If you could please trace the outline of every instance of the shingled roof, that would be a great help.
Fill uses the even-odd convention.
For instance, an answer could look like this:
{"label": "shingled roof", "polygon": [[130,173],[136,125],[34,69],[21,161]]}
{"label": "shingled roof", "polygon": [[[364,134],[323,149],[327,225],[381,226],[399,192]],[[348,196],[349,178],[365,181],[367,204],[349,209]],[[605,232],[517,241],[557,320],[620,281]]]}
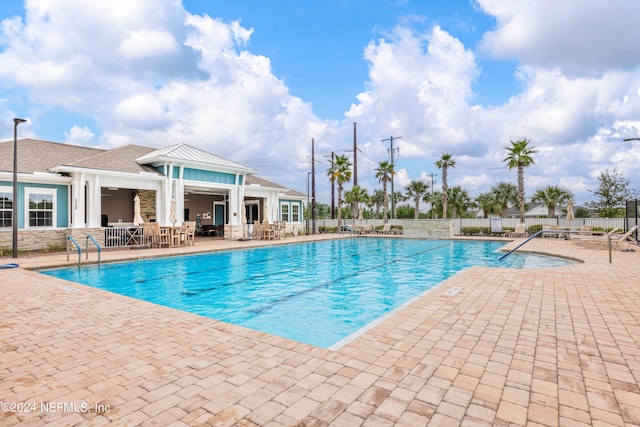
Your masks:
{"label": "shingled roof", "polygon": [[155,149],[136,145],[125,145],[120,147],[98,153],[92,156],[80,159],[70,163],[63,164],[60,166],[68,166],[130,173],[149,172],[159,174],[153,167],[140,164],[135,159],[155,151]]}
{"label": "shingled roof", "polygon": [[[50,169],[61,164],[67,164],[75,161],[79,158],[85,158],[97,155],[105,152],[105,150],[94,148],[52,142],[33,139],[17,139],[18,153],[18,172],[22,173],[45,172],[50,172]],[[13,141],[0,142],[0,171],[13,172]]]}

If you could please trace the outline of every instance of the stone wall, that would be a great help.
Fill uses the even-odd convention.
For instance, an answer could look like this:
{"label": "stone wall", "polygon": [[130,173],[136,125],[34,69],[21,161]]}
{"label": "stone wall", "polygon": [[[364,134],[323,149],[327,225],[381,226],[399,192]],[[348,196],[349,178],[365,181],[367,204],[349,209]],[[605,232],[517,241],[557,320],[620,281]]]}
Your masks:
{"label": "stone wall", "polygon": [[440,220],[402,220],[403,236],[407,238],[436,239],[449,239],[453,238],[453,221],[446,219]]}
{"label": "stone wall", "polygon": [[[66,243],[67,229],[57,229],[53,230],[18,230],[18,251],[44,251],[65,248]],[[4,254],[12,252],[12,230],[0,232],[0,251]]]}
{"label": "stone wall", "polygon": [[[73,236],[84,252],[86,245],[86,237],[89,233],[104,248],[104,231],[100,228],[94,228],[92,229],[65,229],[43,230],[18,230],[18,251],[45,251],[58,250],[66,248],[68,234]],[[12,252],[12,230],[7,231],[0,231],[0,252],[4,255]],[[95,245],[91,244],[90,250],[95,250]]]}
{"label": "stone wall", "polygon": [[146,222],[150,222],[152,220],[156,220],[155,204],[156,200],[155,201],[156,192],[153,190],[138,190],[138,194],[140,198],[140,203],[141,215],[142,219]]}

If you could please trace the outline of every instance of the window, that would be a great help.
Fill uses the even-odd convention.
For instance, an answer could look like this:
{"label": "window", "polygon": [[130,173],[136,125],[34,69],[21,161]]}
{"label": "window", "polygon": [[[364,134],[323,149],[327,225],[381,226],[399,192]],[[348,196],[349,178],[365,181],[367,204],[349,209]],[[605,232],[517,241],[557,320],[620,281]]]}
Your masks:
{"label": "window", "polygon": [[27,228],[34,227],[55,227],[55,213],[56,193],[55,189],[37,188],[25,188],[25,196],[27,201],[28,221]]}
{"label": "window", "polygon": [[300,222],[300,205],[297,203],[295,203],[291,205],[292,211],[292,217],[291,221],[294,222]]}
{"label": "window", "polygon": [[8,228],[12,227],[13,200],[12,190],[7,187],[0,187],[0,228]]}
{"label": "window", "polygon": [[281,207],[280,212],[281,210],[281,221],[289,221],[289,204],[287,203],[283,203],[279,206]]}

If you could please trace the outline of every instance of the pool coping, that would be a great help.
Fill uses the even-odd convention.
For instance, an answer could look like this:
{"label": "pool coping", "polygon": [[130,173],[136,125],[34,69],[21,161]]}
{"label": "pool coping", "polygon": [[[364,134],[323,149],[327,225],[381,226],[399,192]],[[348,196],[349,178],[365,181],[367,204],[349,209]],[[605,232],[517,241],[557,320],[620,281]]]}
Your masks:
{"label": "pool coping", "polygon": [[640,334],[639,289],[633,278],[640,274],[640,253],[615,253],[613,265],[607,263],[605,251],[585,249],[557,239],[535,239],[527,250],[580,258],[583,264],[531,271],[476,267],[461,272],[431,290],[458,286],[462,290],[448,298],[434,291],[420,297],[337,351],[325,350],[170,309],[82,286],[73,299],[39,275],[21,268],[0,271],[0,280],[5,283],[2,296],[0,384],[4,401],[22,402],[31,400],[85,402],[110,405],[110,412],[0,413],[0,424],[93,423],[187,425],[201,424],[292,425],[299,423],[325,425],[461,423],[558,425],[571,423],[640,424],[640,412],[631,404],[640,398]]}

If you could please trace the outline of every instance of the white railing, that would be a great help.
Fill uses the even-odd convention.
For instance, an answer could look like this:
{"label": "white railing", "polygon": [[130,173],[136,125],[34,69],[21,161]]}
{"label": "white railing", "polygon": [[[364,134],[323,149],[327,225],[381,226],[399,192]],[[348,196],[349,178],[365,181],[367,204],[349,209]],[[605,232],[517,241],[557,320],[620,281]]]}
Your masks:
{"label": "white railing", "polygon": [[104,237],[105,247],[110,248],[120,247],[139,246],[144,244],[144,235],[142,227],[107,227],[103,229],[105,233]]}

